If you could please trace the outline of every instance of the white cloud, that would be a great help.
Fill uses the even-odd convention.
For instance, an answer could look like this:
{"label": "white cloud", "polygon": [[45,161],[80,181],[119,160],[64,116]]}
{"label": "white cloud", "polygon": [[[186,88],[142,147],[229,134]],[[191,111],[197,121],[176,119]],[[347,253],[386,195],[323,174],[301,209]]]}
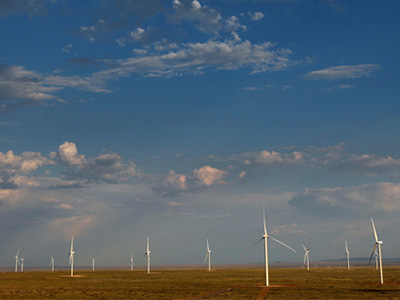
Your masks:
{"label": "white cloud", "polygon": [[170,185],[174,188],[178,190],[185,190],[187,186],[187,176],[185,175],[177,174],[173,171],[171,170],[168,177],[166,178],[165,183]]}
{"label": "white cloud", "polygon": [[358,216],[368,216],[382,214],[388,214],[400,212],[400,202],[397,200],[400,199],[400,184],[395,183],[383,182],[345,188],[306,189],[292,198],[288,203],[294,205],[306,214],[319,215],[333,217]]}
{"label": "white cloud", "polygon": [[216,33],[220,30],[221,26],[220,22],[222,19],[221,15],[216,10],[208,8],[207,6],[202,6],[200,2],[196,0],[192,1],[188,0],[174,0],[172,4],[173,4],[173,13],[169,16],[169,20],[173,22],[178,23],[185,21],[193,22],[198,30],[202,32],[209,33]]}
{"label": "white cloud", "polygon": [[119,67],[95,73],[91,77],[90,82],[103,82],[136,73],[141,74],[145,76],[164,77],[176,76],[184,74],[198,74],[204,72],[205,69],[228,70],[235,70],[243,68],[250,69],[252,74],[269,71],[275,71],[284,70],[293,64],[289,57],[293,53],[288,49],[273,49],[275,45],[273,43],[265,42],[261,44],[253,44],[248,41],[227,40],[220,42],[213,40],[209,40],[204,43],[190,43],[180,45],[179,49],[160,54],[152,53],[145,55],[132,57],[127,59],[119,60],[115,62]]}
{"label": "white cloud", "polygon": [[332,80],[343,79],[351,79],[370,76],[373,73],[381,69],[380,65],[374,64],[362,64],[358,65],[346,65],[333,67],[314,71],[309,72],[305,76],[310,79],[328,79]]}
{"label": "white cloud", "polygon": [[202,167],[194,170],[193,173],[196,178],[204,185],[206,186],[210,186],[216,183],[220,182],[221,179],[228,174],[226,171],[220,170],[219,169],[208,166],[204,166]]}
{"label": "white cloud", "polygon": [[258,21],[264,18],[265,15],[261,12],[253,12],[255,13],[250,12],[248,13],[250,17],[251,22],[252,21]]}
{"label": "white cloud", "polygon": [[0,100],[21,99],[36,101],[41,101],[55,98],[56,97],[52,94],[59,89],[58,87],[50,86],[43,82],[43,77],[39,74],[35,72],[26,70],[24,67],[16,66],[0,65]]}
{"label": "white cloud", "polygon": [[378,157],[373,154],[370,155],[366,154],[364,155],[352,155],[348,158],[341,161],[341,166],[347,171],[369,175],[373,175],[385,173],[390,173],[394,172],[399,175],[400,171],[400,159],[395,159],[390,156],[386,157]]}
{"label": "white cloud", "polygon": [[85,156],[83,155],[79,155],[78,152],[77,148],[75,144],[70,142],[64,142],[63,144],[59,146],[58,152],[61,162],[67,165],[83,165],[86,161]]}
{"label": "white cloud", "polygon": [[12,173],[19,171],[26,173],[37,169],[45,165],[50,164],[54,164],[54,162],[44,157],[38,152],[23,152],[20,156],[16,155],[10,150],[5,153],[0,152],[0,171],[6,171]]}
{"label": "white cloud", "polygon": [[133,31],[130,34],[131,37],[135,40],[136,40],[136,41],[141,39],[145,33],[145,30],[142,28],[139,27],[137,28]]}

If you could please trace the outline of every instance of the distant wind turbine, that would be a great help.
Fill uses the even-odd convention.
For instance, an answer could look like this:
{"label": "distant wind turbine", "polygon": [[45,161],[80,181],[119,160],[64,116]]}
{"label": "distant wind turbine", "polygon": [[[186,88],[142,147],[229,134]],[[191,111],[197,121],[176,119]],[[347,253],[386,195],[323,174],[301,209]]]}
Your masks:
{"label": "distant wind turbine", "polygon": [[73,247],[73,241],[74,239],[72,235],[71,241],[71,245],[69,255],[69,264],[71,267],[71,276],[73,276],[74,266],[74,255],[75,253]]}
{"label": "distant wind turbine", "polygon": [[24,272],[24,257],[21,257],[20,262],[20,268],[21,272]]}
{"label": "distant wind turbine", "polygon": [[91,256],[92,264],[92,271],[95,271],[95,258],[92,258]]}
{"label": "distant wind turbine", "polygon": [[349,255],[350,253],[348,249],[347,241],[345,241],[345,255],[347,258],[347,269],[350,270],[350,257]]}
{"label": "distant wind turbine", "polygon": [[205,258],[204,263],[206,262],[208,256],[208,270],[211,271],[211,264],[210,259],[211,251],[209,246],[209,242],[207,238],[207,253]]}
{"label": "distant wind turbine", "polygon": [[54,262],[54,258],[51,256],[50,255],[51,259],[49,266],[51,267],[51,271],[54,272],[54,264],[55,266]]}
{"label": "distant wind turbine", "polygon": [[147,250],[145,254],[145,257],[147,254],[147,261],[148,259],[147,268],[147,273],[150,273],[150,253],[151,253],[150,249],[149,236],[147,239]]}
{"label": "distant wind turbine", "polygon": [[18,271],[18,264],[20,264],[19,258],[19,254],[20,250],[19,248],[15,257],[15,273],[19,272]]}
{"label": "distant wind turbine", "polygon": [[378,249],[379,263],[380,279],[380,283],[383,284],[383,277],[382,258],[382,254],[381,247],[383,243],[382,241],[379,241],[375,226],[372,216],[371,219],[375,241],[374,247],[371,255],[369,263],[371,262],[372,257],[377,249]]}
{"label": "distant wind turbine", "polygon": [[131,271],[135,270],[134,269],[134,265],[135,266],[133,253],[132,253],[130,261],[131,261]]}
{"label": "distant wind turbine", "polygon": [[305,254],[303,263],[304,265],[307,261],[307,269],[309,272],[309,250],[312,248],[308,248],[308,250],[302,243],[303,248],[305,252]]}
{"label": "distant wind turbine", "polygon": [[266,286],[269,286],[268,266],[268,239],[270,239],[286,247],[296,253],[297,253],[294,249],[282,242],[268,235],[265,217],[265,207],[264,205],[263,213],[263,217],[264,233],[261,239],[259,240],[255,243],[249,248],[243,252],[241,253],[244,253],[248,251],[254,247],[260,242],[264,239],[265,249],[265,266],[266,282]]}

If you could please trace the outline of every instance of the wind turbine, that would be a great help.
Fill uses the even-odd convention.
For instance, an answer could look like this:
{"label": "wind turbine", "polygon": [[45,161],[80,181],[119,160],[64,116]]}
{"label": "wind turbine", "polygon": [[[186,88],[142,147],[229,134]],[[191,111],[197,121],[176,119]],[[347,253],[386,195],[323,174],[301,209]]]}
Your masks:
{"label": "wind turbine", "polygon": [[54,258],[51,256],[50,255],[51,259],[49,266],[51,267],[52,272],[54,272]]}
{"label": "wind turbine", "polygon": [[381,284],[383,284],[383,277],[382,260],[382,256],[381,247],[383,243],[382,241],[379,241],[375,226],[374,222],[372,216],[371,219],[375,241],[374,247],[370,258],[370,263],[372,258],[377,248],[378,250],[379,262],[380,280]]}
{"label": "wind turbine", "polygon": [[130,261],[131,261],[131,271],[133,271],[135,265],[134,262],[134,258],[133,253],[132,253]]}
{"label": "wind turbine", "polygon": [[92,258],[91,256],[92,264],[92,271],[95,271],[95,258]]}
{"label": "wind turbine", "polygon": [[205,258],[204,263],[206,262],[208,256],[208,270],[211,271],[211,264],[210,259],[211,251],[209,245],[208,238],[207,241],[207,253]]}
{"label": "wind turbine", "polygon": [[151,253],[150,249],[149,236],[147,239],[147,250],[145,254],[145,256],[147,255],[148,264],[147,265],[147,273],[150,273],[150,253]]}
{"label": "wind turbine", "polygon": [[21,257],[20,262],[20,269],[22,273],[24,270],[24,257]]}
{"label": "wind turbine", "polygon": [[350,257],[349,255],[350,253],[348,249],[347,241],[345,241],[345,255],[347,258],[347,269],[350,270]]}
{"label": "wind turbine", "polygon": [[71,276],[73,276],[74,264],[74,253],[75,253],[73,249],[73,237],[72,235],[71,241],[71,245],[69,255],[69,264],[71,267]]}
{"label": "wind turbine", "polygon": [[264,205],[263,213],[263,217],[264,233],[261,239],[260,239],[249,248],[243,252],[241,253],[244,253],[248,251],[254,247],[260,242],[264,239],[265,251],[265,266],[266,282],[266,286],[269,286],[268,266],[268,239],[270,239],[286,247],[296,253],[297,253],[294,249],[282,242],[268,235],[265,217],[265,207]]}
{"label": "wind turbine", "polygon": [[20,264],[19,258],[19,254],[20,250],[19,248],[15,257],[15,273],[19,272],[18,271],[18,264]]}
{"label": "wind turbine", "polygon": [[307,261],[307,269],[309,272],[309,250],[312,248],[308,248],[308,250],[302,243],[303,248],[305,252],[304,260],[303,264],[305,264]]}

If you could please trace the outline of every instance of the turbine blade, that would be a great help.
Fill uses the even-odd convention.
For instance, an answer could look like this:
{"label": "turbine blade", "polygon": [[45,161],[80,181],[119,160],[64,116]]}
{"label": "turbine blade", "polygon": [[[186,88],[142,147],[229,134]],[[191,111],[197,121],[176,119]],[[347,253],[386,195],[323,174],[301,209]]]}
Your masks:
{"label": "turbine blade", "polygon": [[73,250],[73,235],[71,238],[71,246],[70,251],[72,254]]}
{"label": "turbine blade", "polygon": [[305,252],[303,264],[305,264],[307,256],[307,252]]}
{"label": "turbine blade", "polygon": [[270,236],[267,237],[282,245],[286,247],[296,253],[298,252],[286,244]]}
{"label": "turbine blade", "polygon": [[347,241],[345,241],[345,245],[346,253],[350,252],[348,250]]}
{"label": "turbine blade", "polygon": [[260,239],[250,247],[244,251],[239,254],[243,254],[247,252],[253,248],[260,242],[265,238],[262,238]]}
{"label": "turbine blade", "polygon": [[17,252],[16,257],[18,257],[20,251],[20,247]]}
{"label": "turbine blade", "polygon": [[211,250],[209,248],[209,242],[207,238],[207,251]]}
{"label": "turbine blade", "polygon": [[377,252],[375,252],[378,245],[379,244],[375,244],[370,258],[369,263],[370,265],[373,255]]}
{"label": "turbine blade", "polygon": [[303,247],[305,251],[307,251],[306,247],[302,244],[302,248]]}
{"label": "turbine blade", "polygon": [[205,257],[204,263],[205,263],[208,257],[209,253],[208,251]]}
{"label": "turbine blade", "polygon": [[263,205],[263,220],[264,230],[264,234],[267,235],[267,229],[265,215],[265,202]]}
{"label": "turbine blade", "polygon": [[375,226],[373,218],[371,216],[371,220],[373,228],[373,232],[375,237],[375,241],[378,242],[378,237]]}
{"label": "turbine blade", "polygon": [[147,251],[151,250],[148,248],[150,248],[149,241],[149,236],[147,239]]}

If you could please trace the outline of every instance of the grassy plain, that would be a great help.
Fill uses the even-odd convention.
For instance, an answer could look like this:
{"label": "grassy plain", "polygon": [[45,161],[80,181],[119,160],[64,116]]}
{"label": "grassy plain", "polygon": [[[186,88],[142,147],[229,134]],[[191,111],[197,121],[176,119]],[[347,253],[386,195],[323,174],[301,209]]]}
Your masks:
{"label": "grassy plain", "polygon": [[0,299],[7,299],[400,299],[400,267],[388,267],[384,269],[385,284],[379,285],[379,272],[372,268],[360,267],[349,270],[342,268],[320,268],[307,270],[303,269],[270,269],[270,289],[264,288],[264,269],[233,269],[223,268],[212,271],[187,269],[171,270],[156,270],[151,275],[142,270],[132,272],[128,271],[76,271],[76,277],[71,278],[66,271],[53,272],[35,271],[20,273],[0,273]]}

